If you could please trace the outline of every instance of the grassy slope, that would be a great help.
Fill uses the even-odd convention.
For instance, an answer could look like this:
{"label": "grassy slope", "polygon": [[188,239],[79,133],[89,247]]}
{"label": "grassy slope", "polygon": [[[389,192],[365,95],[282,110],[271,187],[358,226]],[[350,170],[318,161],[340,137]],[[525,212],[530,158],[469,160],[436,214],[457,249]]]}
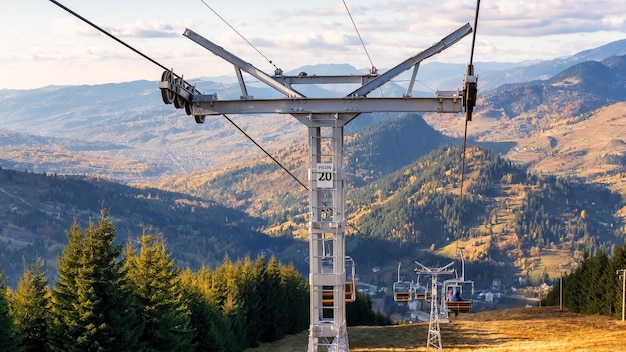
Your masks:
{"label": "grassy slope", "polygon": [[[601,316],[585,316],[562,311],[556,307],[498,310],[464,315],[454,318],[450,324],[441,324],[441,332],[443,351],[455,352],[476,351],[480,352],[529,351],[609,351],[622,350],[624,345],[623,337],[626,332],[626,323]],[[388,327],[349,327],[350,352],[370,351],[375,352],[391,351],[404,352],[426,351],[428,322],[410,325],[399,325]],[[248,350],[248,352],[286,352],[306,350],[308,332],[304,331],[296,335],[289,336],[280,341]]]}

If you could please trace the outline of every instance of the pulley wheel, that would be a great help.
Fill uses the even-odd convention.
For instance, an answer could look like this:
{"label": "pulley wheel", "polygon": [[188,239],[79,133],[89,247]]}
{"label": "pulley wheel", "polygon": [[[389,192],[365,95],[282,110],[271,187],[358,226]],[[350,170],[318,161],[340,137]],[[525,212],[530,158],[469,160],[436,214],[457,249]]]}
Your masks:
{"label": "pulley wheel", "polygon": [[176,96],[173,103],[176,108],[179,109],[183,108],[185,105],[186,101],[182,96],[178,95],[176,95]]}
{"label": "pulley wheel", "polygon": [[[175,101],[176,95],[175,93],[167,88],[162,88],[161,91],[162,98],[164,103],[167,104],[171,104]],[[172,82],[171,81],[172,75],[171,71],[170,71],[165,70],[162,75],[161,80],[162,81]]]}

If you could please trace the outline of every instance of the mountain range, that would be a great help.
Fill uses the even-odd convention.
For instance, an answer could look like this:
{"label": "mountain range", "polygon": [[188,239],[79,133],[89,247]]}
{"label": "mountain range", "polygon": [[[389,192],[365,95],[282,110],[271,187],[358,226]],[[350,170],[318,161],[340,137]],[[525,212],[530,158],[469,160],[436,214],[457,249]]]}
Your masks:
{"label": "mountain range", "polygon": [[[495,268],[501,265],[530,270],[547,264],[540,259],[563,255],[573,259],[592,244],[608,246],[623,239],[624,204],[619,195],[626,195],[626,144],[623,133],[626,122],[624,90],[626,41],[620,41],[560,59],[522,64],[477,64],[480,94],[474,120],[467,126],[473,158],[468,160],[468,209],[459,214],[467,218],[463,238],[451,218],[458,194],[459,160],[457,147],[463,143],[463,118],[459,116],[388,114],[364,114],[348,126],[346,146],[349,183],[348,207],[354,212],[349,219],[363,229],[365,237],[379,237],[410,258],[410,248],[441,256],[457,240],[465,241],[470,256]],[[197,265],[204,259],[213,263],[228,251],[237,256],[269,250],[301,265],[305,246],[298,239],[306,237],[306,193],[224,119],[210,116],[203,126],[161,102],[156,82],[138,81],[94,86],[53,86],[30,90],[0,90],[0,166],[4,172],[0,189],[3,209],[2,238],[14,251],[4,257],[18,260],[1,264],[17,269],[22,249],[54,256],[63,241],[61,233],[73,214],[85,222],[102,206],[113,207],[122,233],[135,233],[141,225],[164,231],[182,265]],[[247,116],[230,117],[303,181],[306,177],[306,130],[293,118],[277,115]],[[418,79],[432,90],[459,88],[464,67],[428,62],[421,67]],[[199,89],[236,100],[239,85],[205,77],[195,81]],[[347,65],[307,66],[293,72],[357,74],[361,71]],[[373,267],[383,263],[355,233],[348,247],[370,255],[358,258]],[[322,86],[306,92],[309,96],[343,96],[336,86]],[[385,87],[384,96],[399,96],[407,91],[400,79]],[[519,213],[541,218],[557,226],[545,228],[515,216]],[[256,85],[248,92],[255,97],[273,97],[276,93]],[[447,235],[435,239],[423,237],[424,227]],[[448,209],[446,214],[422,213],[423,203],[435,209]],[[217,229],[213,237],[194,219],[198,211],[207,228]],[[379,214],[406,214],[393,220]],[[567,228],[571,236],[559,236],[554,233]],[[384,266],[381,275],[392,275],[393,269]],[[567,181],[553,179],[551,175],[567,176]],[[489,177],[482,175],[482,169],[493,169]],[[421,216],[434,218],[419,225]],[[588,221],[580,223],[582,209]],[[171,216],[172,209],[185,215]],[[571,200],[574,204],[553,206]],[[536,212],[537,203],[546,212]],[[194,254],[192,248],[203,248]]]}

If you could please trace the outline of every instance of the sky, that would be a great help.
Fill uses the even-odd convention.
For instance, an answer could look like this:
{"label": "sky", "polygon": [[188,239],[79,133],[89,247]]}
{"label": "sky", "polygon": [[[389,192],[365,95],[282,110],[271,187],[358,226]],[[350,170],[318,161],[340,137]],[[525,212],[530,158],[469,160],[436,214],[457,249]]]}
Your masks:
{"label": "sky", "polygon": [[[96,24],[164,66],[187,78],[225,76],[234,76],[233,66],[183,36],[184,29],[189,28],[270,75],[276,66],[287,72],[306,65],[347,63],[359,69],[367,69],[373,65],[383,71],[420,52],[468,22],[473,26],[476,0],[403,1],[346,0],[58,0],[64,5]],[[54,85],[75,85],[125,82],[142,79],[158,81],[163,70],[60,8],[48,0],[1,0],[3,4],[0,14],[0,89],[28,89]],[[553,59],[626,38],[626,0],[493,0],[481,2],[476,38],[474,62],[516,62]],[[434,61],[465,64],[469,61],[471,35],[424,63]]]}

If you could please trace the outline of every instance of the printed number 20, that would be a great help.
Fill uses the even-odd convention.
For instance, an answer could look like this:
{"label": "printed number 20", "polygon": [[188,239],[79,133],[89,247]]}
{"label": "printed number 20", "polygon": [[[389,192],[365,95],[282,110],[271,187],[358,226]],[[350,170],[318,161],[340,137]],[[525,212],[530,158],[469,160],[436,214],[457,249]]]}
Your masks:
{"label": "printed number 20", "polygon": [[332,181],[332,173],[320,173],[319,176],[319,181]]}

